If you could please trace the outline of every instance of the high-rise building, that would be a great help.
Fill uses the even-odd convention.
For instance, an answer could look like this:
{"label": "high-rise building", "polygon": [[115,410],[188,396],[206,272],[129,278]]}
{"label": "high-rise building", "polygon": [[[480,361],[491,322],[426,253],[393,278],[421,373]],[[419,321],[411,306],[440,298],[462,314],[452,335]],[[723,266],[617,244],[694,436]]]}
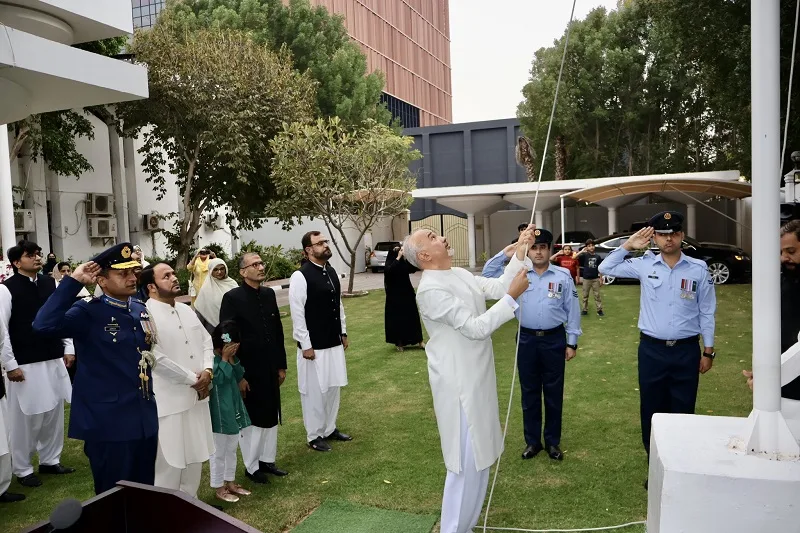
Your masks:
{"label": "high-rise building", "polygon": [[[446,124],[452,122],[452,99],[450,53],[449,0],[310,0],[311,5],[325,6],[330,12],[342,15],[349,35],[359,45],[366,56],[369,70],[381,70],[385,75],[386,81],[382,99],[395,117],[399,118],[405,128]],[[164,0],[133,0],[133,27],[150,27],[165,4]]]}

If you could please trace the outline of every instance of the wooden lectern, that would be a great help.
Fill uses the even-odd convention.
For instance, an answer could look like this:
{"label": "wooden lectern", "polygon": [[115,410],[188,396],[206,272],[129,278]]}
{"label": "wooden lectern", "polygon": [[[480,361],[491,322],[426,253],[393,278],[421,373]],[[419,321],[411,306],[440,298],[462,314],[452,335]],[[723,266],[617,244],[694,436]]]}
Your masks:
{"label": "wooden lectern", "polygon": [[[75,525],[64,531],[86,533],[180,533],[184,532],[201,533],[260,533],[258,530],[182,492],[120,480],[116,487],[84,502],[82,514]],[[21,533],[50,533],[53,529],[49,522],[45,521],[26,529]]]}

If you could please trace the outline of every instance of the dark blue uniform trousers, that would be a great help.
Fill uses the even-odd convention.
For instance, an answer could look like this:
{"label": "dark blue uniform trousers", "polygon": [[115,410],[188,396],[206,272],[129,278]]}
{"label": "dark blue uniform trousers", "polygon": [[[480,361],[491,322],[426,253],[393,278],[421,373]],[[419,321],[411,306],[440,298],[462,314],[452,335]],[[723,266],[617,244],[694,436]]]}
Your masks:
{"label": "dark blue uniform trousers", "polygon": [[525,442],[529,445],[541,444],[542,430],[542,413],[541,400],[544,395],[544,440],[545,446],[560,446],[565,366],[566,339],[562,328],[560,332],[543,336],[536,336],[522,331],[520,335],[518,359]]}
{"label": "dark blue uniform trousers", "polygon": [[638,369],[640,392],[640,407],[642,439],[648,457],[650,452],[651,418],[656,413],[694,414],[699,380],[699,368],[701,353],[698,343],[677,344],[673,346],[667,346],[665,342],[657,342],[641,338],[638,353]]}
{"label": "dark blue uniform trousers", "polygon": [[116,483],[121,480],[130,481],[150,485],[154,485],[155,465],[158,443],[158,435],[138,440],[120,441],[84,441],[84,452],[89,460],[95,487],[95,494],[100,494],[115,487]]}

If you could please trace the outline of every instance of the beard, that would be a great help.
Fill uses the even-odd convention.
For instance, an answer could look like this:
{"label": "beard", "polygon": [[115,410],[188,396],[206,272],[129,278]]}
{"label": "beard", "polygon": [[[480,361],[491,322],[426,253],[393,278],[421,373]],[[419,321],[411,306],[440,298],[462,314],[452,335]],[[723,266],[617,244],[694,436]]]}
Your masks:
{"label": "beard", "polygon": [[328,248],[318,253],[314,253],[314,258],[318,260],[322,260],[325,261],[329,260],[332,256],[332,251]]}
{"label": "beard", "polygon": [[800,268],[797,264],[793,263],[781,263],[781,274],[787,277],[795,279],[800,279]]}

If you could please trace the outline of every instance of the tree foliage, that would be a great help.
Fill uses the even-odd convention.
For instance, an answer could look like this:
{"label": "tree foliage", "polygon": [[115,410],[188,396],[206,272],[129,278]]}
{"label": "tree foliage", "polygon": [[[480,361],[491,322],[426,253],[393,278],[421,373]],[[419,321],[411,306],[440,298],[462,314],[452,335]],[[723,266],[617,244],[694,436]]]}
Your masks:
{"label": "tree foliage", "polygon": [[[34,160],[43,157],[51,171],[58,175],[71,176],[79,176],[83,173],[92,170],[91,163],[77,150],[76,139],[83,137],[92,140],[94,136],[93,128],[84,111],[65,110],[61,111],[32,115],[22,120],[9,125],[14,142],[10,149],[10,158],[12,162],[19,156],[28,155]],[[108,56],[118,54],[124,47],[127,42],[127,37],[117,37],[75,45],[75,47],[90,52]]]}
{"label": "tree foliage", "polygon": [[384,83],[383,74],[378,71],[368,74],[366,58],[357,45],[349,39],[342,16],[329,13],[325,7],[312,7],[307,0],[291,0],[286,4],[280,0],[183,0],[171,4],[160,16],[188,29],[207,28],[235,29],[249,32],[257,42],[265,44],[277,53],[285,48],[290,51],[295,68],[301,72],[307,72],[318,84],[315,115],[324,117],[337,116],[345,123],[355,125],[369,119],[388,124],[392,114],[379,102]]}
{"label": "tree foliage", "polygon": [[185,264],[190,246],[200,227],[202,214],[226,205],[228,224],[237,219],[239,228],[252,227],[263,214],[263,207],[276,191],[270,180],[271,153],[268,141],[280,131],[284,122],[307,121],[313,117],[314,84],[310,77],[296,72],[285,54],[277,54],[258,44],[245,33],[219,29],[186,31],[162,19],[149,31],[136,33],[132,49],[137,61],[147,65],[150,95],[148,99],[122,103],[116,108],[128,136],[141,134],[144,171],[162,198],[166,191],[168,174],[173,175],[181,198],[181,210],[171,215],[176,219],[175,239],[178,245],[178,264]]}
{"label": "tree foliage", "polygon": [[[750,0],[625,0],[616,11],[594,10],[583,20],[573,23],[552,138],[562,136],[566,152],[566,173],[569,178],[735,169],[750,174]],[[517,110],[524,129],[531,138],[543,144],[564,43],[563,35],[553,46],[536,51],[529,82],[523,89],[524,99]],[[781,38],[784,111],[794,20],[794,1],[781,0]],[[800,141],[798,114],[792,112],[788,151]],[[545,179],[553,175],[555,156],[552,152],[546,155]]]}
{"label": "tree foliage", "polygon": [[[410,206],[412,199],[410,193],[417,181],[408,168],[409,164],[420,157],[420,152],[411,149],[412,138],[397,135],[387,126],[368,121],[363,128],[351,129],[335,117],[328,119],[318,119],[314,124],[289,124],[270,142],[274,153],[273,178],[280,199],[271,203],[267,210],[282,221],[285,227],[299,221],[302,216],[321,217],[325,223],[337,251],[350,268],[349,292],[353,291],[356,251],[364,235],[381,217],[397,215]],[[348,238],[347,231],[353,229],[357,235],[356,239]]]}

